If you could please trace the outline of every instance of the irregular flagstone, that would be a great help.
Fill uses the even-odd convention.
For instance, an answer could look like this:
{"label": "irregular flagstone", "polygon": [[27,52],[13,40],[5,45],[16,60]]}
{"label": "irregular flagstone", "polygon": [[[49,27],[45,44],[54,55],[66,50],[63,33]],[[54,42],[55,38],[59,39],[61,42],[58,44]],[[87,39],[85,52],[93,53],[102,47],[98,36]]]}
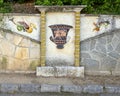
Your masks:
{"label": "irregular flagstone", "polygon": [[17,47],[16,50],[15,54],[15,58],[22,59],[29,59],[29,49],[27,48]]}
{"label": "irregular flagstone", "polygon": [[0,42],[0,47],[2,54],[3,55],[10,56],[14,56],[15,46],[11,43],[6,40],[2,40],[1,44]]}

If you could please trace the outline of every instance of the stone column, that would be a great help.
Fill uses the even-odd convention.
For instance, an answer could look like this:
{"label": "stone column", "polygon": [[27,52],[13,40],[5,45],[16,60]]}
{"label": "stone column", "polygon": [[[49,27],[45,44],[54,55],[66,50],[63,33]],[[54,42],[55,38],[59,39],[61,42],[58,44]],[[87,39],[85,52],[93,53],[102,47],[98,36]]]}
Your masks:
{"label": "stone column", "polygon": [[79,67],[80,65],[80,14],[81,8],[76,8],[75,10],[74,8],[75,14],[75,67]]}
{"label": "stone column", "polygon": [[45,11],[47,11],[45,9],[41,9],[40,12],[41,12],[40,19],[41,20],[40,23],[41,23],[40,26],[40,35],[41,43],[40,52],[41,52],[40,55],[41,53],[40,58],[40,62],[41,66],[45,66],[45,61],[46,47],[46,15]]}

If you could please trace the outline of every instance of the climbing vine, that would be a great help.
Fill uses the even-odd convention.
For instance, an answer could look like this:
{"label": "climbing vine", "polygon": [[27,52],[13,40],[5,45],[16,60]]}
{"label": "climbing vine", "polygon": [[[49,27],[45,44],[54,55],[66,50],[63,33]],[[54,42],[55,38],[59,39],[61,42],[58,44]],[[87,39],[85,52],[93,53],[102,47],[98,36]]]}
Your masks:
{"label": "climbing vine", "polygon": [[35,4],[40,5],[48,5],[46,6],[51,5],[87,5],[87,7],[82,10],[82,13],[91,14],[120,14],[120,0],[36,0],[35,3]]}

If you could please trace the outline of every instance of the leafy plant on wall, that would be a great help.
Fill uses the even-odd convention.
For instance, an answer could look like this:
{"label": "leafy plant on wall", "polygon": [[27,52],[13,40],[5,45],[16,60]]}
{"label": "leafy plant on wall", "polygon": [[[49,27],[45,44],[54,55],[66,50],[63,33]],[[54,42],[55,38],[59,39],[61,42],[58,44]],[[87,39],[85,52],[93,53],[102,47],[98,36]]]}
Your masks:
{"label": "leafy plant on wall", "polygon": [[37,29],[35,24],[33,23],[28,24],[28,23],[23,20],[24,21],[20,20],[22,21],[15,21],[14,18],[10,18],[12,19],[8,19],[15,24],[18,31],[24,31],[22,32],[32,33],[34,29],[36,30]]}
{"label": "leafy plant on wall", "polygon": [[120,14],[120,0],[35,0],[35,4],[40,5],[86,5],[88,6],[81,11],[82,13],[91,14]]}
{"label": "leafy plant on wall", "polygon": [[107,27],[110,23],[109,21],[102,21],[100,22],[96,22],[98,23],[93,22],[94,27],[95,26],[93,30],[93,31],[98,32],[100,31],[101,26]]}

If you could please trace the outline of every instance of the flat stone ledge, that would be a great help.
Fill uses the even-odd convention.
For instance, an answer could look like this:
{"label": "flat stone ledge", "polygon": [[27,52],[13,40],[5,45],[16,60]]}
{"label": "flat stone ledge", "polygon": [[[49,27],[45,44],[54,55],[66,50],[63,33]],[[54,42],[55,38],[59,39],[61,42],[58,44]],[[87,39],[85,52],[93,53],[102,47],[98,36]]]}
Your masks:
{"label": "flat stone ledge", "polygon": [[88,6],[84,5],[79,5],[75,6],[77,5],[73,6],[75,5],[69,6],[71,5],[67,6],[69,5],[63,6],[43,6],[35,5],[35,9],[36,7],[39,11],[43,11],[46,12],[44,11],[50,12],[54,11],[55,12],[64,12],[75,11],[79,11],[79,12],[84,8]]}
{"label": "flat stone ledge", "polygon": [[112,75],[115,76],[120,76],[120,71],[112,71]]}
{"label": "flat stone ledge", "polygon": [[84,75],[84,67],[77,67],[67,66],[57,67],[59,66],[52,67],[48,66],[50,67],[37,67],[36,72],[36,76],[51,77],[49,76],[62,77],[82,77],[83,79]]}
{"label": "flat stone ledge", "polygon": [[97,76],[95,75],[99,76],[97,75],[102,76],[110,76],[111,74],[111,72],[109,71],[85,71],[85,74],[88,75]]}

